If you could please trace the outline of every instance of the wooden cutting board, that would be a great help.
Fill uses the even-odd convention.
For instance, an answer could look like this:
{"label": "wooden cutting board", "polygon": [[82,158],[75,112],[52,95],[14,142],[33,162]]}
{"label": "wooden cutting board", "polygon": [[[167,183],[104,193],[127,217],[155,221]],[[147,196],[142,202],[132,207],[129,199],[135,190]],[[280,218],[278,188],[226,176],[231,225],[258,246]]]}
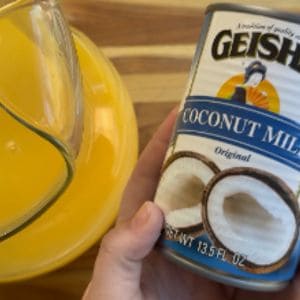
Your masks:
{"label": "wooden cutting board", "polygon": [[[138,122],[140,138],[140,150],[142,150],[155,130],[171,109],[182,98],[192,58],[203,20],[203,13],[206,6],[211,3],[220,1],[198,0],[85,0],[66,0],[61,2],[66,16],[70,23],[87,34],[104,52],[111,60],[121,75],[130,92],[136,111]],[[14,300],[18,299],[29,300],[46,300],[50,299],[61,300],[80,299],[91,276],[93,265],[98,249],[97,244],[75,261],[62,269],[40,277],[19,283],[0,285],[0,300]],[[294,11],[300,11],[300,0],[280,1],[273,0],[245,1],[231,1],[231,2],[264,5]]]}

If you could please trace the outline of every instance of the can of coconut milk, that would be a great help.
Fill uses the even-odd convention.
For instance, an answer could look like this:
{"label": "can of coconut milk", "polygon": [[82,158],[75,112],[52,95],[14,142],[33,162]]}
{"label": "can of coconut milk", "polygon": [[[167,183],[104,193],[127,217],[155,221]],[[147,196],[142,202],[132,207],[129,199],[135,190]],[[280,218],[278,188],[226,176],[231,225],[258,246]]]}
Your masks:
{"label": "can of coconut milk", "polygon": [[300,154],[300,16],[262,8],[225,4],[216,4],[208,7],[202,33],[194,59],[186,94],[180,108],[176,125],[163,167],[155,199],[165,213],[165,225],[160,244],[162,250],[169,258],[214,280],[242,288],[269,291],[282,289],[292,279],[296,271],[300,254],[299,230]]}

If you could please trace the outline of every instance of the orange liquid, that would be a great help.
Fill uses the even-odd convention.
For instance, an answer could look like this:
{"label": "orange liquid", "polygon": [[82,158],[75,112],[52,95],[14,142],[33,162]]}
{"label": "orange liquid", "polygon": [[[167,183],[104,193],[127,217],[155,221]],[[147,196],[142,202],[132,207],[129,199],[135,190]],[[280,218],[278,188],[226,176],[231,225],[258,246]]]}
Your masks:
{"label": "orange liquid", "polygon": [[1,201],[0,220],[0,232],[4,232],[16,223],[19,224],[29,212],[45,198],[49,192],[59,186],[59,183],[64,181],[67,176],[66,167],[63,157],[53,145],[35,133],[20,124],[2,109],[0,109],[0,123],[3,128],[0,132],[0,197]]}
{"label": "orange liquid", "polygon": [[[84,133],[80,152],[75,164],[74,178],[65,192],[45,213],[19,233],[0,243],[0,281],[5,282],[30,277],[56,268],[66,263],[84,251],[104,233],[112,223],[117,213],[122,192],[137,157],[137,135],[135,119],[127,93],[114,70],[93,44],[81,34],[75,33],[74,36],[82,73],[84,90]],[[0,108],[0,175],[1,206],[0,219],[7,222],[24,213],[47,188],[61,180],[66,174],[63,158],[53,145],[19,124]],[[16,88],[14,83],[7,80],[7,85],[11,84],[12,92],[21,95],[27,106],[36,104],[30,101],[32,94],[37,88],[33,86],[20,86]],[[7,63],[7,69],[1,70],[0,78],[11,71],[10,79],[18,74],[18,68],[30,71],[30,60],[35,58],[28,53],[28,59],[21,60],[12,72],[11,63]],[[12,27],[7,26],[7,35],[20,34]],[[25,48],[23,43],[22,49],[33,46],[29,39]],[[28,108],[39,115],[39,109]]]}
{"label": "orange liquid", "polygon": [[[41,72],[41,64],[46,63],[50,64],[51,56],[43,55],[43,61],[41,50],[34,42],[24,28],[17,25],[12,17],[0,17],[0,128],[0,198],[1,202],[0,217],[0,236],[21,224],[28,216],[38,211],[42,202],[48,200],[62,187],[69,176],[67,166],[62,155],[57,148],[47,140],[36,133],[34,129],[30,129],[22,123],[23,121],[46,132],[58,131],[57,122],[52,123],[53,127],[51,129],[45,121],[45,103],[41,100],[45,97],[46,79]],[[7,108],[22,120],[18,120],[6,111]],[[55,86],[54,91],[60,90],[59,86]]]}

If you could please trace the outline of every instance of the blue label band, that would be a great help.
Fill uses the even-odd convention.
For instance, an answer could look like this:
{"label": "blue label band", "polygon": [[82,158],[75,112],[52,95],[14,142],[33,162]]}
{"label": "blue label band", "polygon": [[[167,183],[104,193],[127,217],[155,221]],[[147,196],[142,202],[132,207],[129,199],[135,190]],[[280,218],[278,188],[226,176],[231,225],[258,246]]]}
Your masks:
{"label": "blue label band", "polygon": [[176,126],[176,134],[186,134],[202,136],[232,144],[257,153],[261,154],[300,171],[300,124],[281,116],[258,108],[228,100],[205,96],[191,96],[186,99],[185,105],[178,119]]}

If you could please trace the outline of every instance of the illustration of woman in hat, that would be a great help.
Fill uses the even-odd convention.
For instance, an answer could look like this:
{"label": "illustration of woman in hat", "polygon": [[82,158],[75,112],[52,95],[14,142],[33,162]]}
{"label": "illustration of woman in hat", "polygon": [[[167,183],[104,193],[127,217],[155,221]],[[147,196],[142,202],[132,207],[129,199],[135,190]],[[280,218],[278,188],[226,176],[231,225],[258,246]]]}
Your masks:
{"label": "illustration of woman in hat", "polygon": [[244,83],[235,87],[235,91],[231,97],[231,101],[232,100],[239,102],[243,104],[253,105],[265,109],[269,109],[269,103],[266,92],[259,89],[258,86],[265,78],[267,69],[265,65],[263,65],[259,60],[255,60],[246,67],[244,77]]}

